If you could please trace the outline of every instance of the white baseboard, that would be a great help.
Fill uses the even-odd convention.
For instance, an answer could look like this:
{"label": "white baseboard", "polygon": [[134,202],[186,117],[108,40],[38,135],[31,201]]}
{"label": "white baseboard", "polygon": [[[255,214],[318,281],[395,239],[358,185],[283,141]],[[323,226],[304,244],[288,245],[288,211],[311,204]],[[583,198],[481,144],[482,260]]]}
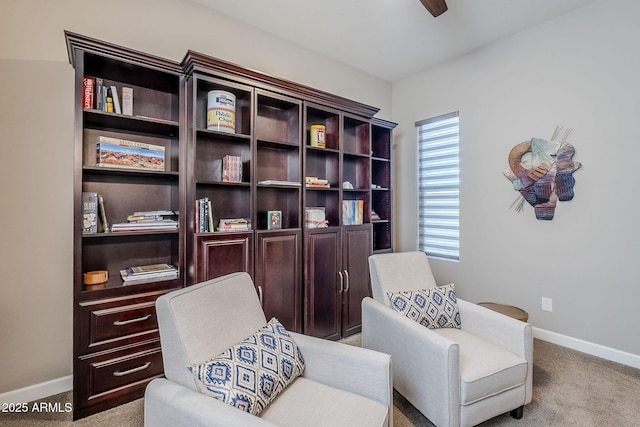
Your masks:
{"label": "white baseboard", "polygon": [[569,348],[604,359],[640,369],[640,355],[630,353],[604,346],[564,335],[538,328],[533,327],[533,336],[538,339]]}
{"label": "white baseboard", "polygon": [[72,376],[71,375],[42,383],[11,391],[0,394],[0,402],[5,403],[26,403],[71,390],[72,390],[73,386]]}

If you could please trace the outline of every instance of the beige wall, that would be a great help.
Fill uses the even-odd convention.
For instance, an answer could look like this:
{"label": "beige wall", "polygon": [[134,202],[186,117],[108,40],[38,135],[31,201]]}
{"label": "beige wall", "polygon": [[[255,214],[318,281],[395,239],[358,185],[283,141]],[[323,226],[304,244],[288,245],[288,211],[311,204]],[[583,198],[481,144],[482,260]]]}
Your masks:
{"label": "beige wall", "polygon": [[73,70],[68,61],[63,31],[67,30],[178,61],[190,49],[381,108],[380,117],[390,119],[391,84],[310,52],[295,45],[223,17],[187,0],[118,0],[102,1],[59,0],[4,0],[0,4],[0,123],[2,131],[0,158],[2,208],[0,212],[1,258],[3,275],[0,303],[0,394],[72,374],[72,261]]}
{"label": "beige wall", "polygon": [[[453,111],[460,110],[461,166],[461,262],[432,261],[439,284],[454,282],[461,296],[472,301],[497,301],[517,305],[528,311],[534,327],[620,351],[640,366],[640,340],[637,329],[640,324],[640,283],[635,265],[640,252],[639,202],[636,187],[638,176],[635,162],[640,156],[638,133],[640,59],[637,43],[640,38],[640,3],[634,0],[601,0],[578,10],[393,85],[393,120],[400,123],[395,134],[398,169],[396,200],[397,248],[405,251],[416,248],[416,156],[415,121]],[[575,129],[570,142],[576,147],[575,159],[585,166],[576,173],[575,199],[558,203],[553,221],[537,221],[529,204],[521,214],[508,208],[517,195],[501,172],[507,167],[507,155],[513,146],[532,137],[550,138],[557,124]],[[541,312],[541,297],[553,298],[553,313]]]}

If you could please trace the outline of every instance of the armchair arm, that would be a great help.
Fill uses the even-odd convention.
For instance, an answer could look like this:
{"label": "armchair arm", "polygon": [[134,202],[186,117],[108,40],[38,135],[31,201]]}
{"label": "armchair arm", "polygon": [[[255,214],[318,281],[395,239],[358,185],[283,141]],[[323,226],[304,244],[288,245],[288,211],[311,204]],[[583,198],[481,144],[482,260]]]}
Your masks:
{"label": "armchair arm", "polygon": [[146,388],[144,402],[144,425],[150,427],[198,426],[217,427],[277,427],[272,424],[260,418],[237,409],[213,398],[187,388],[164,378],[159,378],[150,382]]}
{"label": "armchair arm", "polygon": [[527,323],[512,318],[464,300],[458,299],[458,305],[460,310],[462,326],[461,329],[467,332],[508,350],[513,353],[529,361],[532,361],[532,335],[531,326]]}
{"label": "armchair arm", "polygon": [[314,381],[343,390],[355,393],[382,403],[391,409],[393,405],[391,359],[389,355],[358,347],[291,332],[292,337],[299,348],[305,360],[306,367],[303,376]]}
{"label": "armchair arm", "polygon": [[435,425],[459,425],[460,421],[459,401],[459,345],[441,336],[375,300],[367,297],[362,300],[362,346],[392,355],[394,387],[422,413],[429,414],[429,418]]}
{"label": "armchair arm", "polygon": [[527,323],[507,316],[458,298],[458,304],[461,316],[462,330],[501,347],[528,361],[528,369],[526,383],[525,404],[532,401],[533,351],[533,338],[531,326]]}

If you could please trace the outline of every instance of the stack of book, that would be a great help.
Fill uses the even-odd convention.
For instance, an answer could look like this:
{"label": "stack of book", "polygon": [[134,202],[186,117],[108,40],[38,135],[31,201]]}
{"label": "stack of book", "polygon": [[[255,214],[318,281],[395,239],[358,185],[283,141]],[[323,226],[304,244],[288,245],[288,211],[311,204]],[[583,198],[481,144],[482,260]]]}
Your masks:
{"label": "stack of book", "polygon": [[178,276],[178,269],[169,264],[150,264],[152,265],[135,266],[120,270],[120,273],[125,285],[129,285],[176,279]]}
{"label": "stack of book", "polygon": [[157,231],[178,230],[178,223],[177,218],[178,212],[167,210],[157,210],[155,211],[147,211],[135,212],[127,217],[127,222],[116,223],[111,226],[111,232],[136,231]]}
{"label": "stack of book", "polygon": [[309,176],[305,177],[305,183],[307,188],[330,188],[330,185],[327,179],[321,179],[317,177],[312,177]]}
{"label": "stack of book", "polygon": [[244,218],[232,218],[228,219],[220,219],[219,224],[218,231],[247,231],[251,230],[251,222]]}

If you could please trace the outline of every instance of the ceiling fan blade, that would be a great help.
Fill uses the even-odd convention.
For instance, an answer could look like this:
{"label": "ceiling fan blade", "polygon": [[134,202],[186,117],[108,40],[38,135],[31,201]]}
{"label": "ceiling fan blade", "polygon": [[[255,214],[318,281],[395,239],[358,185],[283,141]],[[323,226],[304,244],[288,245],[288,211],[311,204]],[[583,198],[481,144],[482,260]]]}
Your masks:
{"label": "ceiling fan blade", "polygon": [[445,0],[420,0],[426,9],[435,17],[440,15],[448,10]]}

